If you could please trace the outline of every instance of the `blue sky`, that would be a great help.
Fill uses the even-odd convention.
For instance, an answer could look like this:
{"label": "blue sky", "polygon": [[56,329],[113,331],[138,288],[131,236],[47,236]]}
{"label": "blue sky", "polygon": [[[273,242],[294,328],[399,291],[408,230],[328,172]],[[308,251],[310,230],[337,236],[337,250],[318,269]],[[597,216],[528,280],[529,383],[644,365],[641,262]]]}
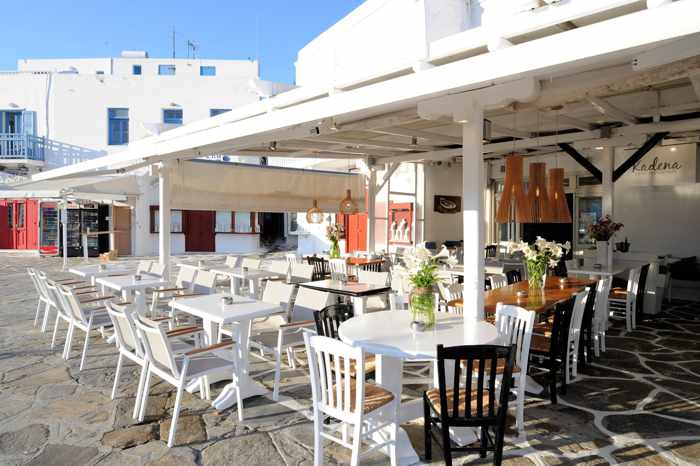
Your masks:
{"label": "blue sky", "polygon": [[178,57],[186,56],[186,41],[191,40],[199,44],[198,57],[240,59],[260,57],[262,78],[293,83],[296,52],[308,42],[360,4],[362,0],[181,0],[33,0],[2,2],[2,28],[4,43],[0,50],[0,70],[15,70],[18,58],[49,58],[118,56],[121,50],[147,50],[151,57],[169,57],[172,53],[172,29],[176,32],[176,53]]}

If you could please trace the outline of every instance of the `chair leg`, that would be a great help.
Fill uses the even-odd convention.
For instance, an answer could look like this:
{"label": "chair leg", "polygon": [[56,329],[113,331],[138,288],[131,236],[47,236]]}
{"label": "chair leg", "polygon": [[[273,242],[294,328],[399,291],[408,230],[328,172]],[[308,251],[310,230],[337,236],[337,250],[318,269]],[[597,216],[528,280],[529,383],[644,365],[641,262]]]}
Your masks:
{"label": "chair leg", "polygon": [[557,404],[557,374],[556,363],[552,361],[550,368],[550,372],[549,376],[550,378],[550,399],[552,404]]}
{"label": "chair leg", "polygon": [[353,426],[352,452],[351,457],[351,466],[359,466],[359,462],[361,442],[361,430],[362,424],[363,423],[359,422]]}
{"label": "chair leg", "polygon": [[389,448],[390,466],[398,466],[398,444],[398,439],[399,417],[398,417],[400,405],[400,400],[395,398],[393,405],[392,414],[393,412],[393,419],[394,421],[391,427],[391,431],[390,438],[391,442]]}
{"label": "chair leg", "polygon": [[273,394],[273,401],[278,401],[279,397],[280,382],[281,374],[281,349],[278,345],[278,349],[275,352],[275,367],[274,371]]}
{"label": "chair leg", "polygon": [[494,466],[501,466],[502,462],[503,449],[504,445],[504,436],[505,426],[499,426],[496,432],[494,455]]}
{"label": "chair leg", "polygon": [[140,405],[141,405],[146,375],[148,371],[148,363],[146,362],[142,367],[140,375],[139,380],[137,391],[134,402],[134,410],[132,416],[133,419],[138,419],[140,412]]}
{"label": "chair leg", "polygon": [[37,307],[35,315],[34,324],[33,324],[35,328],[37,326],[41,308],[42,302],[40,299],[37,304]]}
{"label": "chair leg", "polygon": [[46,328],[48,323],[50,312],[51,306],[47,301],[44,306],[44,313],[42,321],[41,330],[42,333],[46,331]]}
{"label": "chair leg", "polygon": [[59,321],[60,320],[58,314],[57,315],[55,321],[53,333],[51,343],[50,349],[53,350],[55,346],[55,344],[57,333]]}
{"label": "chair leg", "polygon": [[449,426],[441,424],[440,428],[442,436],[443,446],[442,445],[443,451],[444,460],[446,466],[452,466],[451,443],[449,430]]}
{"label": "chair leg", "polygon": [[480,458],[486,458],[487,454],[488,440],[487,432],[487,428],[482,426],[481,430],[480,447],[480,453],[479,451]]}
{"label": "chair leg", "polygon": [[426,461],[432,461],[432,441],[431,430],[430,409],[428,403],[424,396],[423,400],[424,416],[424,433],[425,453],[425,457]]}
{"label": "chair leg", "polygon": [[68,331],[66,336],[66,340],[64,344],[63,358],[64,360],[68,360],[70,358],[70,354],[72,342],[72,338],[74,333],[74,324],[70,323]]}
{"label": "chair leg", "polygon": [[82,371],[85,362],[89,341],[91,326],[91,319],[85,333],[86,333],[83,348],[80,365],[79,367],[79,371]]}
{"label": "chair leg", "polygon": [[313,408],[314,412],[314,466],[324,466],[324,454],[323,439],[321,435],[321,432],[323,428],[323,423],[321,418],[321,414],[318,407],[314,406]]}
{"label": "chair leg", "polygon": [[181,405],[181,401],[185,383],[184,372],[177,389],[176,399],[174,408],[173,415],[171,422],[171,426],[168,438],[168,447],[170,448],[173,446],[174,442],[178,418]]}
{"label": "chair leg", "polygon": [[146,374],[146,380],[145,378],[142,394],[142,399],[139,407],[139,411],[138,422],[143,422],[147,406],[151,373],[150,367],[149,367]]}
{"label": "chair leg", "polygon": [[121,368],[122,368],[123,359],[123,355],[120,351],[115,372],[114,381],[113,387],[111,395],[111,399],[114,400],[116,396],[116,393],[120,377]]}

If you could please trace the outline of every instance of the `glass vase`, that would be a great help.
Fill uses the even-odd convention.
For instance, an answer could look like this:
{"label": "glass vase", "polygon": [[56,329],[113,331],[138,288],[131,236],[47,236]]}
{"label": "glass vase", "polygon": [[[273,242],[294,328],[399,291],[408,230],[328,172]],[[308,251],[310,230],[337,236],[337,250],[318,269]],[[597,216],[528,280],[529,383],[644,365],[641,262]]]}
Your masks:
{"label": "glass vase", "polygon": [[331,240],[331,243],[329,253],[330,258],[334,259],[342,257],[341,256],[340,249],[338,240]]}
{"label": "glass vase", "polygon": [[418,330],[428,330],[434,327],[436,318],[435,311],[435,297],[432,288],[416,288],[411,293],[409,297],[409,304],[412,320],[412,325]]}
{"label": "glass vase", "polygon": [[546,283],[547,273],[547,268],[541,264],[537,263],[532,263],[528,261],[527,265],[528,271],[528,287],[530,291],[540,291],[544,290]]}

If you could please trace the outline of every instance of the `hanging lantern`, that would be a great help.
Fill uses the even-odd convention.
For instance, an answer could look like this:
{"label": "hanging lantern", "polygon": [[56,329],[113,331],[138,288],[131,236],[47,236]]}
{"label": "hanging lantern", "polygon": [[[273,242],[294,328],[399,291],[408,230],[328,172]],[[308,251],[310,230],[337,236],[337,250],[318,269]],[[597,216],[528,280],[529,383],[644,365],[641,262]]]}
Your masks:
{"label": "hanging lantern", "polygon": [[528,190],[527,197],[529,205],[529,214],[528,223],[546,223],[551,218],[551,214],[546,185],[546,163],[531,163],[529,167]]}
{"label": "hanging lantern", "polygon": [[513,154],[505,158],[505,172],[504,189],[500,199],[495,219],[496,223],[504,224],[513,221],[520,223],[528,222],[529,214],[528,200],[523,190],[523,157],[517,154]]}
{"label": "hanging lantern", "polygon": [[548,221],[552,223],[572,223],[572,219],[564,191],[564,176],[565,172],[563,168],[554,168],[549,170],[549,177],[548,181],[549,187],[548,191],[550,215]]}
{"label": "hanging lantern", "polygon": [[323,222],[323,213],[317,204],[317,200],[313,200],[313,204],[311,208],[306,211],[306,217],[307,223],[314,224],[319,224]]}
{"label": "hanging lantern", "polygon": [[339,208],[339,213],[344,214],[354,214],[358,212],[358,207],[356,203],[351,196],[351,190],[347,188],[345,198],[340,201]]}

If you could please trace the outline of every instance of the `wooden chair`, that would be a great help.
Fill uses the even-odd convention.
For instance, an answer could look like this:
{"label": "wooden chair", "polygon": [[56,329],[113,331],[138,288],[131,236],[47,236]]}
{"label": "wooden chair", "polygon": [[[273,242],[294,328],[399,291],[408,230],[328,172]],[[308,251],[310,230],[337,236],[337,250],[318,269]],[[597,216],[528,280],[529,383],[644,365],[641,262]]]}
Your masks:
{"label": "wooden chair", "polygon": [[151,269],[154,264],[154,261],[150,260],[142,260],[138,262],[138,263],[136,271],[136,274],[141,274],[150,272]]}
{"label": "wooden chair", "polygon": [[307,257],[308,264],[314,267],[313,281],[322,280],[330,276],[330,270],[328,262],[324,259],[319,257],[313,256]]}
{"label": "wooden chair", "polygon": [[639,276],[641,272],[641,267],[630,269],[626,290],[615,288],[611,289],[609,296],[609,306],[612,315],[623,312],[625,319],[627,331],[632,331],[636,326],[636,301],[639,285]]}
{"label": "wooden chair", "polygon": [[[516,426],[519,432],[524,432],[524,412],[525,390],[527,382],[529,355],[535,317],[535,313],[520,307],[498,303],[495,316],[495,325],[502,343],[508,345],[514,345],[516,353],[515,362],[512,373],[517,389],[516,404]],[[501,363],[497,368],[499,374],[503,372],[504,367]]]}
{"label": "wooden chair", "polygon": [[608,327],[609,315],[609,295],[612,283],[612,276],[598,281],[596,289],[596,294],[592,327],[592,332],[595,356],[598,357],[601,351],[606,352],[606,332]]}
{"label": "wooden chair", "polygon": [[585,290],[574,295],[574,304],[568,334],[568,342],[566,346],[566,353],[565,357],[566,361],[565,366],[566,383],[568,384],[575,380],[578,374],[578,366],[580,355],[579,349],[582,338],[582,330],[583,318],[585,314],[589,297],[591,291],[595,292],[595,288],[587,287]]}
{"label": "wooden chair", "polygon": [[520,271],[515,269],[505,272],[505,273],[508,285],[509,285],[522,281],[522,275]]}
{"label": "wooden chair", "polygon": [[485,246],[485,257],[488,258],[495,258],[497,255],[497,245],[493,244]]}
{"label": "wooden chair", "polygon": [[[134,322],[141,335],[148,363],[139,410],[139,421],[142,422],[146,411],[151,376],[155,374],[165,381],[176,387],[176,397],[167,444],[169,448],[173,447],[182,400],[183,392],[189,381],[200,379],[200,388],[206,398],[210,398],[209,388],[206,383],[203,388],[201,378],[218,371],[227,371],[234,374],[234,384],[236,371],[235,363],[212,354],[214,351],[232,347],[234,343],[230,342],[219,343],[202,348],[193,349],[180,355],[176,354],[164,329],[156,323],[138,315],[134,315]],[[240,391],[236,389],[237,395],[237,406],[240,418],[242,414],[242,401]]]}
{"label": "wooden chair", "polygon": [[462,314],[462,308],[448,306],[447,303],[457,299],[462,299],[463,295],[463,285],[459,283],[447,283],[439,280],[438,285],[438,289],[445,306],[447,312],[458,314]]}
{"label": "wooden chair", "polygon": [[[584,365],[592,361],[593,351],[593,342],[594,338],[593,331],[593,322],[595,311],[595,304],[597,296],[597,291],[598,285],[597,282],[595,286],[587,287],[588,293],[583,314],[580,331],[580,339],[578,349],[579,362]],[[576,375],[578,371],[574,370],[574,375]]]}
{"label": "wooden chair", "polygon": [[[494,465],[501,465],[508,406],[513,370],[515,363],[516,349],[510,346],[497,346],[491,345],[446,347],[438,344],[437,355],[438,387],[426,391],[423,396],[424,416],[425,456],[429,463],[432,459],[432,428],[437,428],[442,438],[442,448],[446,466],[452,466],[452,451],[479,452],[483,459],[488,451],[494,451]],[[471,427],[481,430],[479,447],[452,447],[449,429],[453,427]],[[497,391],[498,365],[503,366],[500,386]],[[447,375],[446,362],[454,369],[454,374]]]}
{"label": "wooden chair", "polygon": [[165,265],[157,262],[154,262],[150,268],[150,270],[144,273],[167,279],[169,280],[169,277],[164,277],[165,269]]}
{"label": "wooden chair", "polygon": [[240,267],[243,259],[241,256],[227,256],[225,260],[225,266],[228,267],[232,268],[236,268]]}
{"label": "wooden chair", "polygon": [[[351,450],[351,465],[358,466],[362,454],[360,450],[363,439],[369,440],[372,434],[380,429],[388,428],[390,432],[389,439],[385,442],[373,445],[369,451],[388,446],[391,465],[395,466],[397,462],[396,444],[398,435],[398,410],[400,399],[390,391],[378,385],[364,382],[364,353],[362,348],[353,347],[338,340],[322,336],[313,336],[305,331],[304,339],[309,360],[309,367],[312,391],[312,407],[314,422],[314,466],[324,465],[324,450],[323,439],[331,440]],[[327,416],[336,419],[340,422],[333,424],[325,424],[323,418]],[[356,377],[351,376],[351,367],[354,363],[356,370]],[[352,442],[349,441],[348,430],[352,429]]]}
{"label": "wooden chair", "polygon": [[347,281],[349,277],[348,265],[345,259],[330,259],[329,263],[331,278],[332,280]]}
{"label": "wooden chair", "polygon": [[504,287],[508,284],[506,276],[502,274],[495,274],[489,276],[489,280],[490,284],[492,290]]}
{"label": "wooden chair", "polygon": [[260,269],[261,267],[262,260],[258,258],[248,257],[244,257],[241,262],[241,267],[249,269],[254,270]]}

